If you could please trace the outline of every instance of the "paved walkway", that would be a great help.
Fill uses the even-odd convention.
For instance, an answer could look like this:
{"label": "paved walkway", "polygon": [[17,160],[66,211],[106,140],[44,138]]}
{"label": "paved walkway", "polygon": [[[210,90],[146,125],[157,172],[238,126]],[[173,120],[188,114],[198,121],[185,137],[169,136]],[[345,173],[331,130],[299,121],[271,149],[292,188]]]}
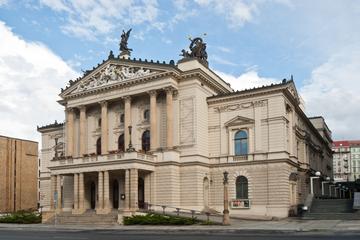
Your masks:
{"label": "paved walkway", "polygon": [[[259,221],[237,220],[232,220],[232,225],[228,226],[214,225],[202,225],[180,226],[142,226],[140,227],[142,231],[190,231],[222,232],[236,232],[240,231],[263,232],[308,232],[312,231],[321,232],[356,232],[360,233],[360,220],[307,220],[285,219],[287,220],[273,221]],[[27,225],[13,224],[0,224],[0,229],[16,229],[14,230],[22,229],[50,231],[67,230],[79,231],[84,230],[108,230],[139,231],[139,226],[131,226],[113,225],[109,226],[97,225],[56,225],[58,226],[43,224],[31,224]]]}

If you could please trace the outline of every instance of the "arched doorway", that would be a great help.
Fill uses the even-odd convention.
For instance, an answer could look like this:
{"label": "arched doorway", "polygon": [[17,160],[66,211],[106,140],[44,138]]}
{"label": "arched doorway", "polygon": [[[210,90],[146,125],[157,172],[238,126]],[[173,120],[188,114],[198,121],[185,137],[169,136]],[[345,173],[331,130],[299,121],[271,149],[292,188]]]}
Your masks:
{"label": "arched doorway", "polygon": [[96,186],[94,182],[91,182],[90,191],[90,205],[91,209],[95,209],[96,205]]}
{"label": "arched doorway", "polygon": [[117,180],[114,180],[113,185],[113,207],[114,209],[118,209],[119,207],[119,185]]}
{"label": "arched doorway", "polygon": [[97,140],[96,145],[96,153],[97,155],[101,155],[101,138],[100,136]]}
{"label": "arched doorway", "polygon": [[207,177],[205,177],[203,181],[203,199],[204,207],[208,207],[209,205],[209,181]]}
{"label": "arched doorway", "polygon": [[140,177],[138,179],[138,207],[141,209],[145,208],[144,207],[145,194],[144,187],[144,179]]}
{"label": "arched doorway", "polygon": [[143,132],[142,137],[142,149],[145,153],[146,152],[150,150],[150,132],[151,131],[147,130]]}

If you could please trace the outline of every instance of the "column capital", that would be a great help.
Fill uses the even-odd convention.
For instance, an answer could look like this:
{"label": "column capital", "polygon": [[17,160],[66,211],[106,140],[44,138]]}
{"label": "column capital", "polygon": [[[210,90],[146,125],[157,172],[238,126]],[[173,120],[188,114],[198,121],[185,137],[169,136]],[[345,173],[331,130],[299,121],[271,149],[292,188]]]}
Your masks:
{"label": "column capital", "polygon": [[77,108],[81,111],[86,111],[86,105],[79,105]]}
{"label": "column capital", "polygon": [[65,110],[66,112],[70,113],[74,112],[74,107],[66,107]]}
{"label": "column capital", "polygon": [[107,107],[108,103],[107,101],[101,101],[98,103],[102,106],[100,107]]}
{"label": "column capital", "polygon": [[173,94],[176,89],[174,87],[170,86],[163,88],[166,93],[167,94],[171,94],[169,93]]}
{"label": "column capital", "polygon": [[151,96],[155,96],[156,98],[157,94],[157,90],[151,90],[146,92]]}
{"label": "column capital", "polygon": [[125,101],[131,101],[131,97],[129,94],[128,96],[124,96],[120,98],[123,99]]}

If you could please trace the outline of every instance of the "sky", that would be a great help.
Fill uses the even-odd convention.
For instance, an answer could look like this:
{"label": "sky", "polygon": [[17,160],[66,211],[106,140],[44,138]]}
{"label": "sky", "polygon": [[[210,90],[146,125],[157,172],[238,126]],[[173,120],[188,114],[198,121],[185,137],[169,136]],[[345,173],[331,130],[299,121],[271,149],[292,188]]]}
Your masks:
{"label": "sky", "polygon": [[98,0],[0,0],[0,135],[40,141],[40,136],[35,127],[64,120],[64,108],[56,102],[59,98],[60,88],[65,87],[68,81],[82,75],[82,71],[90,69],[107,58],[110,49],[119,54],[119,41],[122,30],[132,29],[128,44],[133,50],[131,57],[163,61],[179,60],[181,49],[187,49],[190,43],[189,37],[202,37],[207,44],[209,67],[217,73],[236,90],[275,83],[293,75],[296,86],[305,103],[307,116],[323,116],[332,132],[334,139],[360,139],[360,27],[360,0],[301,0],[223,0]]}

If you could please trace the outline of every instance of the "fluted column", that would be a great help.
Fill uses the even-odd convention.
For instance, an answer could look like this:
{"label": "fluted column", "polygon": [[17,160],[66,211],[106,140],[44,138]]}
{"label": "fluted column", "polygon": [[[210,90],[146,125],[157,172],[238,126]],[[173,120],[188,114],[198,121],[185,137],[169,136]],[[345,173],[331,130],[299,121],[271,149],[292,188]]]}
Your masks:
{"label": "fluted column", "polygon": [[157,125],[157,107],[156,102],[157,92],[154,90],[150,91],[149,90],[150,100],[150,149],[152,150],[156,150],[158,147]]}
{"label": "fluted column", "polygon": [[104,193],[104,208],[105,212],[109,212],[110,210],[110,195],[109,186],[110,188],[109,183],[109,171],[104,171],[104,185],[103,183],[104,191],[103,189]]}
{"label": "fluted column", "polygon": [[54,197],[56,189],[56,179],[57,181],[56,175],[51,175],[51,186],[50,201],[50,209],[53,210],[56,208],[54,200]]}
{"label": "fluted column", "polygon": [[85,194],[84,177],[84,173],[79,173],[79,210],[80,212],[84,212],[85,210],[85,203],[84,205]]}
{"label": "fluted column", "polygon": [[66,111],[66,118],[67,116],[66,125],[66,137],[67,135],[66,141],[67,139],[66,146],[66,151],[67,149],[66,155],[69,156],[73,156],[74,152],[74,109],[72,108],[67,108]]}
{"label": "fluted column", "polygon": [[133,212],[134,211],[138,209],[138,169],[130,169],[130,208]]}
{"label": "fluted column", "polygon": [[97,213],[101,213],[103,209],[104,198],[103,183],[103,173],[104,172],[100,171],[98,173],[98,203],[96,207],[96,211]]}
{"label": "fluted column", "polygon": [[74,173],[74,192],[73,196],[74,196],[73,198],[74,200],[73,205],[74,205],[74,209],[76,212],[79,208],[79,175],[78,173]]}
{"label": "fluted column", "polygon": [[86,116],[86,107],[84,106],[82,106],[78,109],[80,109],[80,152],[79,150],[81,158],[84,154],[88,153],[87,152],[86,135],[86,127],[87,123]]}
{"label": "fluted column", "polygon": [[57,180],[56,178],[56,183],[57,199],[57,204],[56,209],[58,212],[62,210],[62,199],[61,182],[61,175],[58,175],[56,176]]}
{"label": "fluted column", "polygon": [[171,149],[172,147],[173,149],[173,89],[171,88],[167,88],[165,89],[166,91],[166,115],[167,125],[166,123],[167,129],[167,148]]}
{"label": "fluted column", "polygon": [[124,115],[125,113],[124,120],[124,130],[125,134],[124,137],[125,149],[127,149],[129,145],[130,139],[130,135],[128,129],[128,128],[131,124],[131,97],[129,96],[127,96],[123,98],[124,100]]}
{"label": "fluted column", "polygon": [[106,101],[102,101],[101,103],[100,101],[101,107],[101,153],[103,154],[107,154],[108,152],[108,104]]}
{"label": "fluted column", "polygon": [[125,169],[125,185],[124,189],[125,195],[124,208],[125,210],[129,210],[130,206],[130,171],[129,169]]}

